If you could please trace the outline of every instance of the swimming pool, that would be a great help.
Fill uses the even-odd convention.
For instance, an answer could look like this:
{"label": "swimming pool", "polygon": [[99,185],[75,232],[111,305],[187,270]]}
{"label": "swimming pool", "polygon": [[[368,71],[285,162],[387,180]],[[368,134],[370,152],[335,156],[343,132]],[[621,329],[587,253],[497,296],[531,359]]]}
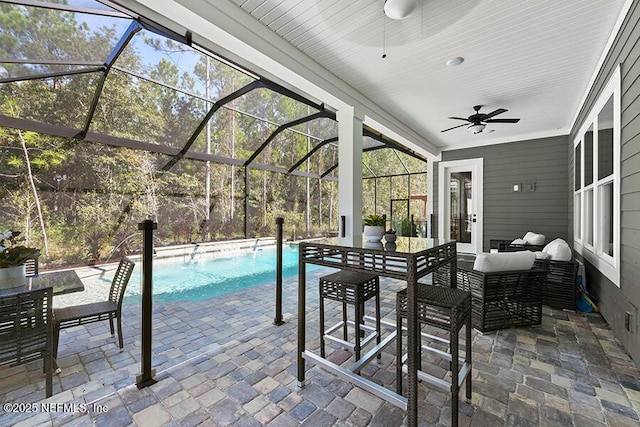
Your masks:
{"label": "swimming pool", "polygon": [[[276,247],[269,247],[253,251],[225,256],[189,259],[185,261],[182,257],[166,260],[154,261],[153,270],[153,290],[154,300],[167,302],[172,301],[197,301],[241,290],[275,281],[276,261]],[[298,266],[298,246],[283,247],[283,278],[297,276]],[[138,298],[141,293],[140,276],[141,263],[137,263],[126,292],[127,299]],[[320,267],[309,265],[306,270],[311,270]]]}

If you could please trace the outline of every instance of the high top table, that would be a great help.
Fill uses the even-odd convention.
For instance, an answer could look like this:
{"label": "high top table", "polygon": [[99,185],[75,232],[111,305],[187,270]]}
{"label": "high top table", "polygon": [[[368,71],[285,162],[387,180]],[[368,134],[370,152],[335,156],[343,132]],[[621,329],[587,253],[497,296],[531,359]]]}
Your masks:
{"label": "high top table", "polygon": [[[364,241],[360,244],[348,245],[341,243],[344,239],[333,238],[300,243],[299,252],[298,295],[298,382],[300,387],[305,386],[305,359],[374,394],[407,411],[408,425],[412,427],[417,426],[417,393],[419,360],[418,343],[420,333],[416,313],[417,308],[416,289],[419,279],[440,268],[449,268],[450,287],[456,287],[456,242],[451,240],[442,240],[419,238],[398,237],[395,244],[372,243]],[[408,349],[407,367],[408,371],[406,398],[358,374],[362,366],[372,359],[395,338],[395,332],[359,359],[354,366],[348,369],[333,363],[310,351],[305,349],[306,307],[306,264],[313,264],[346,270],[367,272],[406,281],[408,305],[407,315]]]}

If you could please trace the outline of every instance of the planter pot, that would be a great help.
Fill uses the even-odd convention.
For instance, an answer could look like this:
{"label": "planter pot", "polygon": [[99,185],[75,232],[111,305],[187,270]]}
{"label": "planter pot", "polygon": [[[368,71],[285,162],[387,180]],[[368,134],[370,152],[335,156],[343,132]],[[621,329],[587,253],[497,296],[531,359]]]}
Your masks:
{"label": "planter pot", "polygon": [[16,287],[23,286],[26,284],[26,274],[24,264],[19,266],[10,267],[4,268],[0,268],[0,289],[8,289]]}
{"label": "planter pot", "polygon": [[384,236],[386,242],[391,243],[395,242],[396,240],[396,234],[392,233],[386,233]]}
{"label": "planter pot", "polygon": [[364,243],[364,248],[375,249],[380,249],[380,250],[384,249],[383,245],[381,241],[368,241]]}
{"label": "planter pot", "polygon": [[385,226],[370,226],[364,225],[364,234],[366,241],[371,242],[379,242],[385,234]]}

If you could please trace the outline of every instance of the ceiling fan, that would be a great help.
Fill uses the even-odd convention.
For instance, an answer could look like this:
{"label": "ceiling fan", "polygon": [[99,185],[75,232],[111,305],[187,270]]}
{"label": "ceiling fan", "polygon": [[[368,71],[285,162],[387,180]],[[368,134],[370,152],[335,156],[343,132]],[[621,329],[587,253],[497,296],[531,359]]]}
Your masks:
{"label": "ceiling fan", "polygon": [[472,124],[468,125],[467,123],[455,126],[441,131],[444,132],[465,126],[475,134],[480,133],[485,129],[487,123],[515,123],[519,122],[520,118],[500,119],[494,119],[492,118],[509,110],[499,108],[487,114],[481,113],[478,111],[482,108],[481,104],[473,107],[476,113],[471,115],[467,118],[457,117],[448,117],[449,119],[462,120]]}

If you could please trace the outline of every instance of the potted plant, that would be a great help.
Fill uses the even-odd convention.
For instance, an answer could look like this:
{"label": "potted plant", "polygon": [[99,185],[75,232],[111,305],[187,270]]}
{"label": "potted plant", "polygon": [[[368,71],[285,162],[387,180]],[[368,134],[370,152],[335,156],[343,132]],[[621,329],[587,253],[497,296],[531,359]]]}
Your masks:
{"label": "potted plant", "polygon": [[15,238],[21,233],[16,231],[8,231],[0,235],[0,288],[6,289],[24,285],[26,283],[25,262],[30,259],[36,259],[40,254],[40,250],[35,248],[31,248],[15,244]]}
{"label": "potted plant", "polygon": [[386,231],[384,236],[385,240],[387,243],[391,243],[395,242],[396,238],[396,231],[390,228]]}
{"label": "potted plant", "polygon": [[372,242],[380,241],[385,233],[385,219],[378,215],[372,214],[364,217],[364,236],[367,241]]}

